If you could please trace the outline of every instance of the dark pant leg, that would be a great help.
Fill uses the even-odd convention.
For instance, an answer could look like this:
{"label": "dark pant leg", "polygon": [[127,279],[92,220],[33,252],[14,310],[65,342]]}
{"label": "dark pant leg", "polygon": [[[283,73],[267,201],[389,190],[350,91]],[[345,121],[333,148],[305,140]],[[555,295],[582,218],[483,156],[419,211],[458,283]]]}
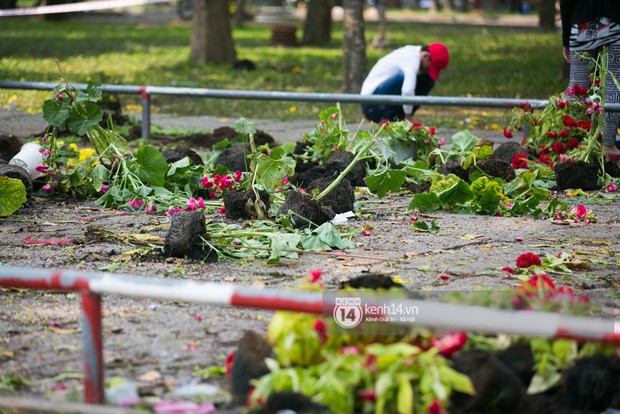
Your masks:
{"label": "dark pant leg", "polygon": [[[373,122],[380,122],[385,120],[392,121],[396,121],[404,119],[404,112],[401,105],[376,105],[362,104],[362,110],[367,119]],[[402,89],[402,85],[405,75],[401,72],[387,80],[376,89],[373,95],[401,95]],[[427,73],[417,75],[415,96],[427,96],[434,86],[435,82]],[[420,106],[413,106],[413,115]]]}
{"label": "dark pant leg", "polygon": [[[380,104],[376,105],[366,104],[362,104],[362,111],[368,120],[375,122],[380,122],[386,120],[391,121],[395,121],[404,119],[404,113],[401,105],[386,105]],[[404,72],[399,72],[399,73],[386,80],[373,93],[373,95],[401,95],[402,85],[404,78]]]}
{"label": "dark pant leg", "polygon": [[[430,77],[427,73],[422,73],[417,75],[417,79],[415,93],[416,96],[428,96],[435,84],[435,80]],[[413,107],[412,115],[419,109],[420,105],[418,105]]]}

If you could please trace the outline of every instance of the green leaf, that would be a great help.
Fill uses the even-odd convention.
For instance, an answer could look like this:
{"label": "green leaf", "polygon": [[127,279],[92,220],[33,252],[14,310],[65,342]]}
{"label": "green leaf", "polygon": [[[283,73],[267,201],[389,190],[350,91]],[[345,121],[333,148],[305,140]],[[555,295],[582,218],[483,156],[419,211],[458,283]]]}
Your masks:
{"label": "green leaf", "polygon": [[110,176],[110,172],[104,165],[100,164],[96,164],[93,168],[91,172],[92,185],[94,189],[97,193],[101,191],[103,184],[109,180]]}
{"label": "green leaf", "polygon": [[463,179],[458,178],[454,184],[444,190],[436,193],[440,200],[443,205],[453,206],[457,204],[465,203],[473,198],[474,194],[467,183]]}
{"label": "green leaf", "polygon": [[412,227],[414,231],[421,232],[432,233],[436,233],[440,231],[440,227],[436,224],[436,219],[432,219],[430,225],[424,221],[420,220],[419,220],[412,222]]}
{"label": "green leaf", "polygon": [[233,129],[239,134],[243,134],[244,135],[248,134],[252,135],[256,134],[256,130],[255,123],[253,122],[248,121],[247,119],[242,117],[236,121],[235,121],[233,125]]}
{"label": "green leaf", "polygon": [[453,390],[470,395],[475,395],[475,390],[470,378],[466,375],[459,372],[447,366],[440,366],[439,370],[442,382],[448,386]]}
{"label": "green leaf", "polygon": [[400,414],[409,414],[413,412],[414,404],[413,388],[410,380],[408,375],[402,374],[398,374],[399,384],[397,398],[397,412]]}
{"label": "green leaf", "polygon": [[427,213],[433,212],[441,209],[441,203],[439,198],[437,194],[433,192],[429,193],[423,193],[415,194],[412,199],[408,207],[409,210],[417,209],[422,212]]}
{"label": "green leaf", "polygon": [[84,135],[92,129],[98,126],[103,116],[103,111],[98,105],[92,104],[83,106],[74,104],[69,112],[69,116],[67,122],[70,130],[80,136]]}
{"label": "green leaf", "polygon": [[171,164],[167,173],[167,176],[172,176],[179,170],[180,173],[187,171],[188,167],[192,166],[191,165],[191,161],[189,157],[185,157]]}
{"label": "green leaf", "polygon": [[148,145],[140,147],[136,152],[135,155],[136,160],[140,167],[139,174],[139,178],[146,184],[150,184],[154,186],[163,186],[165,183],[165,178],[167,171],[168,173],[169,166],[165,159],[156,147]]}
{"label": "green leaf", "polygon": [[26,203],[27,199],[26,188],[21,180],[9,178],[5,176],[0,176],[0,217],[7,216],[18,210],[20,208]]}
{"label": "green leaf", "polygon": [[230,147],[232,145],[229,139],[227,138],[225,138],[213,145],[213,150],[220,151],[218,150],[223,150]]}
{"label": "green leaf", "polygon": [[295,160],[290,157],[283,157],[279,159],[275,159],[262,153],[257,157],[257,166],[256,168],[258,181],[267,189],[274,189],[280,186],[283,178],[293,174],[295,169]]}
{"label": "green leaf", "polygon": [[64,131],[66,128],[66,123],[69,117],[70,107],[62,102],[55,99],[50,99],[43,102],[43,118],[52,126],[57,128],[61,131]]}
{"label": "green leaf", "polygon": [[458,132],[452,136],[452,143],[451,150],[461,152],[467,152],[471,151],[479,139],[468,130],[464,130],[459,132]]}
{"label": "green leaf", "polygon": [[398,170],[388,169],[379,174],[369,175],[366,178],[366,183],[370,191],[376,192],[377,196],[381,198],[390,191],[395,192],[399,191],[403,183],[405,182],[407,174],[405,170]]}

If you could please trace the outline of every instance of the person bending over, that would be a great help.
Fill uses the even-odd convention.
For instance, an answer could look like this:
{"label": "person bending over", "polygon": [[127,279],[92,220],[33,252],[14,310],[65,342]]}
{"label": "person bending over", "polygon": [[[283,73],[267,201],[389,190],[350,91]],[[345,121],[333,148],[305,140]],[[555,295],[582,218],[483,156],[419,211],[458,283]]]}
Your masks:
{"label": "person bending over", "polygon": [[[439,78],[440,71],[447,67],[449,62],[449,53],[447,47],[439,42],[424,46],[408,45],[397,49],[379,59],[369,73],[362,86],[361,95],[400,95],[404,97],[411,96],[427,96]],[[405,105],[362,104],[362,111],[367,119],[374,122],[407,120],[412,121],[412,116],[420,106]]]}

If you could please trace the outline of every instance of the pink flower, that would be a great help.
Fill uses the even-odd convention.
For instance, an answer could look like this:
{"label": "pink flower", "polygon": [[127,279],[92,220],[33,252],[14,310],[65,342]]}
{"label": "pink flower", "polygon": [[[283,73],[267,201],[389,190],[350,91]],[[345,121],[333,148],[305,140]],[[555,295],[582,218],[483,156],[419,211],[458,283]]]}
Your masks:
{"label": "pink flower", "polygon": [[347,346],[340,348],[339,353],[339,354],[344,355],[359,355],[360,353],[359,348],[356,346],[350,345],[352,346]]}
{"label": "pink flower", "polygon": [[63,93],[59,92],[55,95],[55,97],[59,102],[62,98],[62,94]]}
{"label": "pink flower", "polygon": [[204,188],[209,189],[213,187],[213,183],[208,177],[204,176],[203,176],[201,180],[203,187]]}
{"label": "pink flower", "polygon": [[42,164],[38,164],[35,168],[35,170],[40,172],[44,174],[45,174],[50,167],[49,165]]}
{"label": "pink flower", "polygon": [[44,191],[49,192],[53,192],[53,189],[50,184],[45,184],[42,188]]}
{"label": "pink flower", "polygon": [[153,212],[153,213],[157,211],[157,207],[153,205],[148,205],[145,209],[146,212],[149,213]]}
{"label": "pink flower", "polygon": [[517,267],[526,268],[535,265],[539,266],[540,264],[541,266],[541,261],[540,257],[530,251],[519,256],[516,261],[516,265]]}
{"label": "pink flower", "polygon": [[191,343],[186,345],[186,349],[189,351],[195,350],[199,350],[200,349],[200,345],[199,344]]}
{"label": "pink flower", "polygon": [[105,193],[111,186],[104,183],[103,183],[99,192],[101,194],[105,194]]}
{"label": "pink flower", "polygon": [[203,316],[199,313],[197,313],[194,315],[194,319],[198,321],[202,321],[203,320]]}
{"label": "pink flower", "polygon": [[567,106],[568,104],[568,100],[560,100],[556,102],[556,106],[559,108],[563,108]]}
{"label": "pink flower", "polygon": [[419,216],[414,216],[416,215],[412,216],[411,216],[409,220],[411,222],[415,222],[419,220]]}
{"label": "pink flower", "polygon": [[451,277],[447,274],[443,273],[438,277],[442,280],[449,280],[450,278]]}
{"label": "pink flower", "polygon": [[39,152],[45,156],[49,156],[52,152],[52,150],[51,149],[47,149],[45,150],[39,149]]}
{"label": "pink flower", "polygon": [[514,241],[518,242],[522,242],[523,240],[523,238],[521,237],[516,237],[515,236]]}
{"label": "pink flower", "polygon": [[316,331],[320,338],[322,345],[327,340],[327,336],[326,325],[322,319],[316,319],[314,324],[313,325],[312,329]]}
{"label": "pink flower", "polygon": [[187,204],[187,211],[195,211],[196,207],[196,200],[192,197],[188,199]]}
{"label": "pink flower", "polygon": [[311,270],[309,274],[309,279],[310,283],[314,283],[320,280],[322,273],[321,269],[317,268],[312,270]]}
{"label": "pink flower", "polygon": [[447,412],[442,408],[440,403],[439,400],[435,399],[431,403],[428,408],[428,414],[446,414]]}
{"label": "pink flower", "polygon": [[234,177],[236,182],[240,182],[242,178],[242,172],[238,170],[234,172]]}
{"label": "pink flower", "polygon": [[618,191],[618,186],[614,183],[608,183],[606,187],[606,191],[609,193],[616,192]]}
{"label": "pink flower", "polygon": [[226,211],[224,206],[222,206],[219,210],[219,214],[224,215]]}
{"label": "pink flower", "polygon": [[281,184],[284,185],[288,184],[289,182],[289,181],[287,177],[283,177],[281,180]]}
{"label": "pink flower", "polygon": [[358,391],[358,395],[364,400],[374,402],[376,399],[376,394],[375,390],[370,390],[366,391]]}
{"label": "pink flower", "polygon": [[132,207],[136,208],[140,208],[143,204],[145,202],[141,199],[133,199],[133,198],[129,200],[128,204]]}
{"label": "pink flower", "polygon": [[180,207],[175,207],[177,208],[172,208],[166,211],[165,214],[171,216],[179,212],[183,211],[184,210]]}
{"label": "pink flower", "polygon": [[583,204],[579,204],[579,205],[572,209],[571,213],[575,214],[575,220],[579,222],[580,221],[587,216],[588,212],[586,208]]}
{"label": "pink flower", "polygon": [[440,148],[446,144],[446,141],[443,137],[437,144],[438,148]]}
{"label": "pink flower", "polygon": [[196,200],[196,204],[198,208],[203,209],[205,209],[205,206],[204,201],[202,197],[198,197]]}
{"label": "pink flower", "polygon": [[364,230],[362,233],[363,236],[371,236],[371,232],[367,230]]}

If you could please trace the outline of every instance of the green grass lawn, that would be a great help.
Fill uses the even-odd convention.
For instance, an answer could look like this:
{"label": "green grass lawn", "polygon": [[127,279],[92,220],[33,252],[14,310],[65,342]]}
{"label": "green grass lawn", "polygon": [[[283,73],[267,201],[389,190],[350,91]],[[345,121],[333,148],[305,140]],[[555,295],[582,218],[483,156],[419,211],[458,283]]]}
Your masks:
{"label": "green grass lawn", "polygon": [[[233,31],[238,57],[254,61],[259,69],[251,72],[234,71],[228,66],[194,66],[189,63],[190,23],[162,25],[92,24],[78,21],[48,21],[38,18],[3,19],[0,31],[0,79],[11,80],[58,82],[59,76],[55,60],[59,60],[70,82],[98,81],[102,83],[277,91],[340,93],[342,74],[342,24],[335,23],[332,43],[323,47],[282,48],[270,46],[271,25],[252,23]],[[444,24],[399,23],[389,22],[388,39],[397,47],[407,44],[423,44],[440,41],[446,44],[451,52],[451,64],[431,94],[439,96],[472,96],[543,99],[564,89],[567,81],[561,77],[563,64],[560,35],[536,30]],[[154,96],[152,110],[170,113],[272,119],[314,119],[320,110],[330,104],[177,98]],[[0,90],[0,105],[38,111],[48,92]],[[426,107],[418,113],[429,123],[456,118],[462,119],[483,114],[483,109],[434,108]],[[368,68],[387,51],[367,48]],[[376,34],[376,23],[366,23],[366,33],[368,44]],[[353,123],[359,116],[358,105],[345,105]],[[124,96],[122,101],[129,108],[138,104],[137,96]]]}

